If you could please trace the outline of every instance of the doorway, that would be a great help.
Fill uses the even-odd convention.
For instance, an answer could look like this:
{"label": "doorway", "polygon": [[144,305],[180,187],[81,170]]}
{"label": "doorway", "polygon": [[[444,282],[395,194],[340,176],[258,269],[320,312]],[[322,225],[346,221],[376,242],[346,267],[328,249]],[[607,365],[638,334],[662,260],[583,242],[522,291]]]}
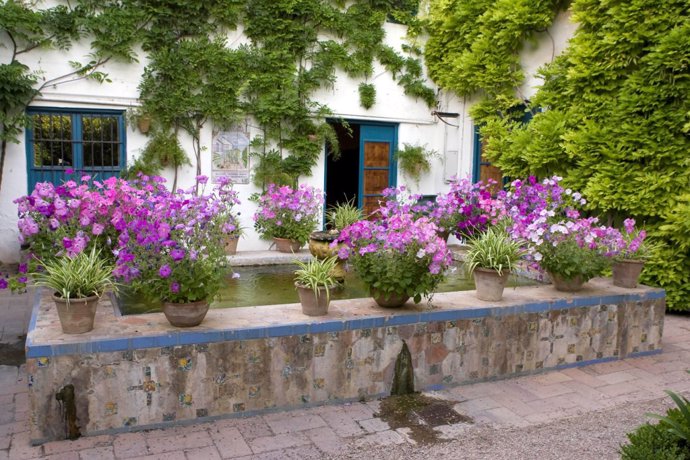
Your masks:
{"label": "doorway", "polygon": [[375,210],[385,188],[394,187],[397,182],[397,162],[393,160],[397,142],[397,125],[354,122],[348,121],[349,129],[334,121],[332,125],[336,132],[341,152],[340,159],[334,160],[331,155],[327,155],[325,180],[326,200],[326,208],[349,201],[354,203],[368,215]]}

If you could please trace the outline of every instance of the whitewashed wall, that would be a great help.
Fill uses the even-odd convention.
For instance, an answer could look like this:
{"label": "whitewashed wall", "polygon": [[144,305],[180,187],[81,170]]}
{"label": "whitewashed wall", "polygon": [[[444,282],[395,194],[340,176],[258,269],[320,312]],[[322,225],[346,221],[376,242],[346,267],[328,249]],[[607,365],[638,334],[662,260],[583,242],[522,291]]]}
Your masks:
{"label": "whitewashed wall", "polygon": [[[444,179],[454,174],[464,178],[472,173],[474,123],[467,113],[472,101],[465,101],[445,92],[439,92],[439,111],[459,113],[459,117],[446,119],[455,126],[448,126],[432,115],[425,103],[405,96],[402,89],[383,68],[377,65],[373,75],[368,82],[375,85],[377,92],[376,104],[368,111],[359,106],[358,82],[340,74],[335,87],[320,90],[315,96],[316,100],[329,106],[335,115],[353,120],[399,123],[398,136],[400,147],[404,143],[424,146],[439,153],[439,158],[433,160],[432,171],[416,184],[399,173],[398,184],[407,186],[416,193],[433,194],[447,190],[448,186]],[[104,69],[112,82],[101,84],[84,80],[44,89],[43,94],[31,106],[75,108],[126,109],[137,106],[138,86],[147,59],[140,52],[139,62],[132,64],[109,63]],[[12,200],[27,193],[26,148],[23,135],[19,144],[9,144],[0,193],[0,262],[9,263],[18,261],[17,222],[16,208]],[[549,32],[539,37],[537,46],[524,51],[521,58],[529,76],[521,89],[528,98],[540,82],[533,75],[538,67],[551,60],[552,56],[563,50],[575,27],[569,20],[568,14],[561,14]],[[23,56],[24,63],[43,72],[42,77],[47,80],[71,71],[68,61],[84,59],[88,51],[88,44],[82,43],[65,52],[54,50],[35,51]],[[267,249],[270,243],[260,239],[253,229],[254,204],[248,201],[248,197],[259,190],[251,184],[237,184],[242,206],[240,220],[247,233],[240,243],[240,250],[254,250]],[[127,158],[130,162],[139,155],[148,139],[134,127],[127,127]],[[211,158],[212,130],[209,124],[201,135],[202,154],[201,169],[203,174],[211,174]],[[405,35],[405,26],[386,24],[386,43],[399,49]],[[323,153],[311,177],[302,177],[300,181],[321,188],[324,183],[325,159]],[[180,168],[178,183],[181,188],[193,185],[196,169],[195,164]],[[247,41],[239,30],[229,36],[228,45],[234,47]],[[181,142],[194,164],[194,157],[190,137],[181,136]],[[452,167],[446,167],[446,156],[449,152],[456,160],[451,162]],[[0,49],[0,60],[7,62],[7,49]],[[163,176],[172,181],[172,170],[163,171]]]}

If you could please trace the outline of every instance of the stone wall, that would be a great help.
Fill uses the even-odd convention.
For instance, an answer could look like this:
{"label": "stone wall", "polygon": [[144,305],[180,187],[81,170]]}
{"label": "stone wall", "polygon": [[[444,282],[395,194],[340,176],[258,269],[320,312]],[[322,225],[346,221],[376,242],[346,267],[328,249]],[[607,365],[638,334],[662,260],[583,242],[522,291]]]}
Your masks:
{"label": "stone wall", "polygon": [[211,328],[194,332],[185,331],[165,345],[172,332],[160,335],[159,346],[141,347],[131,337],[115,352],[114,342],[90,342],[89,346],[59,342],[42,348],[33,340],[28,348],[27,370],[30,376],[31,430],[33,442],[64,438],[63,411],[54,396],[64,385],[74,384],[77,420],[82,434],[134,429],[265,410],[381,396],[389,393],[396,359],[404,340],[412,353],[416,388],[429,389],[565,366],[572,366],[660,351],[664,311],[663,291],[649,289],[626,295],[593,296],[477,308],[452,308],[453,295],[439,296],[441,307],[433,310],[402,310],[397,314],[370,308],[369,317],[348,320],[327,318],[304,329],[298,324],[269,327],[244,335],[235,330],[230,338]]}

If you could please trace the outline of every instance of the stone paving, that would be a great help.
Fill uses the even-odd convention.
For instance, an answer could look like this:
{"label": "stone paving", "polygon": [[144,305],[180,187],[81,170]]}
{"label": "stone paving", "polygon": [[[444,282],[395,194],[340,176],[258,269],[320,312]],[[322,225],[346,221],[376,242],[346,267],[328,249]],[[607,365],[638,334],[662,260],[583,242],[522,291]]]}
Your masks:
{"label": "stone paving", "polygon": [[[58,441],[30,447],[28,440],[28,404],[26,378],[23,367],[0,366],[0,460],[16,460],[42,458],[55,460],[120,459],[172,460],[186,459],[265,459],[338,457],[355,448],[412,443],[405,428],[393,430],[377,416],[379,401],[325,406],[286,412],[271,413],[242,419],[229,419],[181,427],[82,438],[75,441]],[[626,404],[653,400],[664,396],[663,389],[690,392],[690,376],[684,370],[690,366],[690,316],[667,315],[664,336],[664,350],[662,354],[557,371],[511,379],[461,386],[434,393],[435,397],[456,401],[455,409],[473,418],[476,424],[447,425],[438,427],[441,437],[452,438],[482,425],[505,426],[530,426]]]}

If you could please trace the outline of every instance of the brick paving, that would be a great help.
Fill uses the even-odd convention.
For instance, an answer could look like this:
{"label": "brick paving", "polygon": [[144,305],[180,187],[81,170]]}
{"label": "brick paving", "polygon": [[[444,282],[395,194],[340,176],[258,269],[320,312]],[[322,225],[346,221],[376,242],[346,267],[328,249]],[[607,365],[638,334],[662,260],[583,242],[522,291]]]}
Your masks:
{"label": "brick paving", "polygon": [[[23,367],[0,365],[0,460],[49,459],[57,460],[118,459],[158,460],[229,459],[302,459],[345,456],[349,449],[413,443],[404,427],[394,430],[377,417],[378,402],[342,404],[266,414],[242,419],[228,419],[182,427],[81,438],[75,441],[57,441],[34,447],[29,444],[26,377]],[[437,430],[446,439],[456,438],[483,425],[523,427],[548,423],[594,411],[649,401],[664,397],[664,389],[686,392],[690,391],[690,375],[684,371],[690,366],[690,315],[667,315],[664,336],[664,353],[656,355],[599,364],[498,381],[461,386],[433,393],[435,397],[456,401],[455,410],[474,418],[474,425],[463,424],[440,426]],[[14,334],[25,325],[27,318],[21,309],[9,306],[4,297],[0,301],[0,318],[7,314],[21,319],[11,321],[8,334]]]}

